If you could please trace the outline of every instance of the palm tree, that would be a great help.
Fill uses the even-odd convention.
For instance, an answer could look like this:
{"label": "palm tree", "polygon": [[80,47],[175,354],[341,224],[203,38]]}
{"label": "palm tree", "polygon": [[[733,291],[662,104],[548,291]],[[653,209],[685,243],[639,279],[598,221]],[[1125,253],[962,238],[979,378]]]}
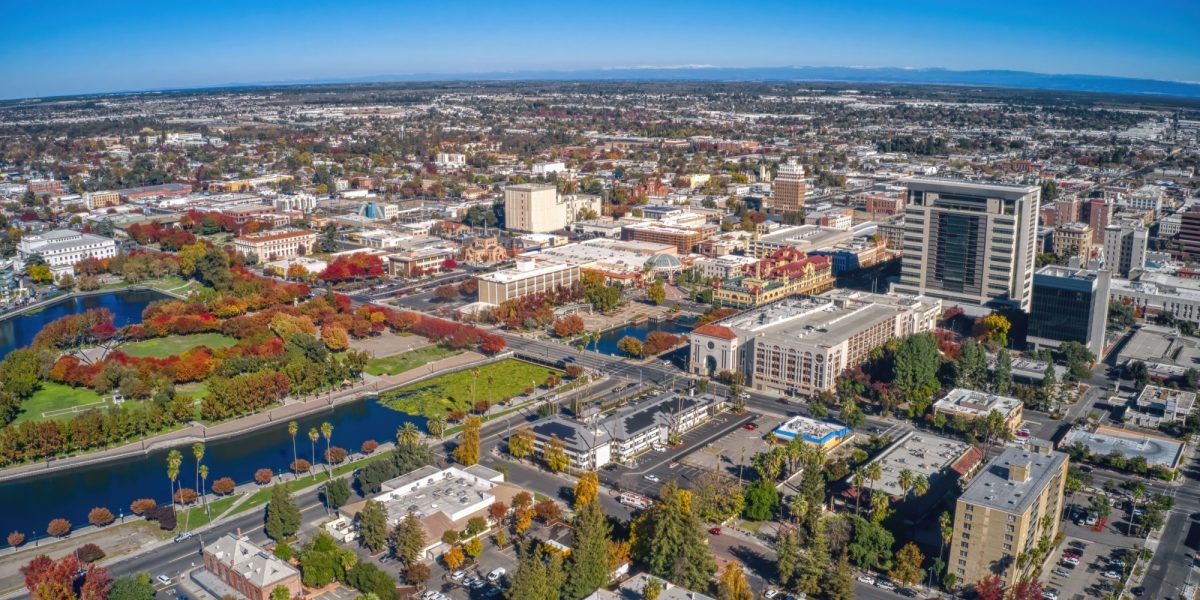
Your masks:
{"label": "palm tree", "polygon": [[913,491],[918,497],[926,494],[929,490],[929,482],[926,476],[922,475],[918,475],[913,484]]}
{"label": "palm tree", "polygon": [[205,445],[201,442],[197,442],[192,445],[192,453],[195,459],[196,469],[197,470],[196,474],[197,490],[202,496],[203,488],[200,483],[200,476],[199,471],[200,463],[204,456],[205,452]]}
{"label": "palm tree", "polygon": [[808,501],[800,494],[794,494],[789,501],[789,510],[794,524],[798,524],[800,516],[808,512]]}
{"label": "palm tree", "polygon": [[311,427],[308,433],[308,436],[310,440],[311,450],[311,455],[313,459],[312,464],[316,466],[317,462],[315,452],[315,444],[320,436],[316,427]]}
{"label": "palm tree", "polygon": [[298,459],[296,447],[296,437],[298,433],[298,424],[295,420],[288,422],[288,432],[292,439],[293,451],[293,465]]}
{"label": "palm tree", "polygon": [[207,515],[211,518],[211,514],[208,508],[206,494],[204,493],[203,486],[205,486],[208,474],[208,469],[207,465],[199,465],[198,472],[202,485],[200,493],[205,509]]}
{"label": "palm tree", "polygon": [[952,541],[953,533],[953,523],[949,512],[944,511],[940,515],[938,519],[940,534],[941,546],[939,552],[939,557],[941,557],[947,545]]}
{"label": "palm tree", "polygon": [[430,434],[440,438],[444,432],[447,424],[446,417],[443,415],[435,415],[427,419],[427,428]]}
{"label": "palm tree", "polygon": [[406,422],[403,426],[398,429],[396,437],[398,445],[411,446],[419,443],[421,433],[412,422]]}
{"label": "palm tree", "polygon": [[329,466],[329,455],[330,445],[333,427],[329,422],[323,422],[320,427],[320,431],[326,442],[326,465],[327,473],[330,479],[332,475]]}
{"label": "palm tree", "polygon": [[859,514],[862,486],[867,478],[866,471],[862,466],[856,468],[852,475],[851,481],[856,493],[855,496],[855,515]]}
{"label": "palm tree", "polygon": [[898,479],[898,483],[902,491],[902,496],[906,495],[912,487],[914,483],[914,474],[908,469],[902,469],[899,474]]}
{"label": "palm tree", "polygon": [[174,502],[175,484],[179,473],[182,460],[182,456],[178,450],[173,449],[168,453],[167,460],[167,472],[170,483],[170,488],[169,501],[173,506]]}
{"label": "palm tree", "polygon": [[872,483],[870,487],[872,493],[874,490],[874,483],[878,481],[882,478],[882,469],[880,463],[874,462],[867,466],[866,476]]}
{"label": "palm tree", "polygon": [[476,393],[476,385],[481,372],[479,368],[476,367],[471,369],[472,379],[472,406],[473,408],[477,400]]}

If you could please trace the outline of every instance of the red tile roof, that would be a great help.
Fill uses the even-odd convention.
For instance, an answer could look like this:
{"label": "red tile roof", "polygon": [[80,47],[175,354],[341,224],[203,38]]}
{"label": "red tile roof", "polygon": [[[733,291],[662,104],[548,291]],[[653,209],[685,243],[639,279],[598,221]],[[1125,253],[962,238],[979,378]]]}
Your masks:
{"label": "red tile roof", "polygon": [[713,324],[706,324],[694,329],[691,333],[730,340],[736,339],[736,335],[732,330],[727,327]]}

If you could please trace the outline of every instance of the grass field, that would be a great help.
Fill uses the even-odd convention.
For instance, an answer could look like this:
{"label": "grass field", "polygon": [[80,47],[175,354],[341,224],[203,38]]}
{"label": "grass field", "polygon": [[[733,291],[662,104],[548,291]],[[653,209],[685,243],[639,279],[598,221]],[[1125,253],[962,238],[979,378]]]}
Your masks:
{"label": "grass field", "polygon": [[446,349],[436,345],[431,345],[395,355],[381,358],[370,359],[367,364],[365,371],[372,375],[395,375],[443,358],[459,354],[460,351]]}
{"label": "grass field", "polygon": [[176,392],[190,395],[194,399],[198,401],[203,399],[209,395],[206,382],[200,381],[202,382],[193,382],[176,385]]}
{"label": "grass field", "polygon": [[[317,466],[312,473],[295,480],[288,481],[282,484],[286,488],[293,493],[311,486],[326,483],[329,479],[323,464]],[[268,503],[270,499],[272,486],[266,486],[261,488],[235,509],[229,516],[235,515]],[[344,475],[377,460],[383,460],[391,455],[391,451],[377,453],[366,458],[334,467],[332,471],[334,477]]]}
{"label": "grass field", "polygon": [[214,349],[218,349],[232,346],[237,343],[234,338],[218,333],[201,333],[181,336],[177,335],[151,339],[123,345],[120,349],[130,356],[140,358],[165,358],[202,345]]}
{"label": "grass field", "polygon": [[228,510],[242,494],[232,494],[232,495],[218,499],[209,503],[207,512],[202,504],[189,509],[185,512],[177,513],[177,531],[184,532],[184,524],[187,523],[187,530],[193,530],[210,522],[209,513],[215,519],[219,518],[224,512]]}
{"label": "grass field", "polygon": [[383,404],[393,409],[410,414],[428,417],[447,414],[456,410],[470,412],[474,400],[487,400],[493,403],[520,394],[527,388],[542,384],[549,375],[561,375],[560,371],[534,364],[510,359],[481,366],[477,380],[470,369],[437,377],[387,393],[382,400]]}
{"label": "grass field", "polygon": [[[77,388],[53,382],[43,381],[40,389],[21,405],[22,411],[14,423],[25,421],[38,421],[49,419],[68,420],[86,408],[106,408],[111,406],[110,398],[104,397],[87,388]],[[78,408],[78,412],[71,412],[72,408]]]}

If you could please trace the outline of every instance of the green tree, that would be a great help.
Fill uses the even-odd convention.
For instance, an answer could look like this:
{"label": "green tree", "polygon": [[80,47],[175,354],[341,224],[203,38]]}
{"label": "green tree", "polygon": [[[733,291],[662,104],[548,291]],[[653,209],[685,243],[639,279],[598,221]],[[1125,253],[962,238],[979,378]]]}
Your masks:
{"label": "green tree", "polygon": [[277,542],[285,541],[297,532],[301,524],[301,514],[288,489],[276,483],[271,490],[271,498],[267,507],[264,531],[269,537]]}
{"label": "green tree", "polygon": [[30,347],[11,351],[0,364],[0,389],[14,396],[19,400],[24,400],[30,397],[41,387],[40,364],[39,352]]}
{"label": "green tree", "polygon": [[414,512],[410,511],[394,528],[391,535],[391,540],[395,555],[406,565],[412,565],[420,559],[421,550],[425,547],[427,542],[425,532],[420,520]]}
{"label": "green tree", "polygon": [[505,590],[505,597],[509,600],[557,600],[557,595],[551,595],[546,564],[540,544],[532,542],[518,548],[519,558],[518,564],[516,569],[509,578],[509,585]]}
{"label": "green tree", "polygon": [[182,462],[182,454],[177,450],[173,449],[168,453],[167,460],[167,472],[170,484],[171,494],[168,498],[173,502],[176,481],[179,475],[180,469]]}
{"label": "green tree", "polygon": [[298,455],[296,447],[296,437],[298,433],[298,423],[294,420],[288,422],[287,429],[290,437],[291,437],[293,448],[293,464],[298,460]]}
{"label": "green tree", "polygon": [[959,359],[955,363],[955,386],[971,389],[979,389],[987,377],[986,354],[984,349],[973,340],[968,339],[961,346]]}
{"label": "green tree", "polygon": [[856,566],[866,570],[882,570],[890,566],[892,555],[891,549],[894,542],[892,534],[880,524],[854,515],[851,519],[852,525],[852,536],[851,541],[847,548],[847,552]]}
{"label": "green tree", "polygon": [[1002,348],[997,354],[996,364],[994,374],[993,388],[996,394],[1003,395],[1007,395],[1012,387],[1012,360],[1010,352],[1006,348]]}
{"label": "green tree", "polygon": [[759,479],[747,487],[745,494],[745,508],[743,513],[749,520],[762,521],[772,518],[779,504],[779,493],[773,484],[764,479]]}
{"label": "green tree", "polygon": [[669,481],[660,492],[660,500],[639,515],[631,526],[633,534],[632,556],[646,566],[650,573],[664,578],[691,589],[704,589],[716,571],[715,561],[707,542],[707,536],[699,519],[692,511],[690,493],[679,489],[674,481]]}
{"label": "green tree", "polygon": [[937,376],[941,361],[936,341],[931,333],[923,333],[904,338],[899,344],[893,359],[894,384],[905,400],[918,406],[924,406],[940,387]]}
{"label": "green tree", "polygon": [[777,566],[779,581],[781,586],[788,587],[795,572],[798,564],[800,550],[798,536],[796,530],[790,527],[784,527],[778,534],[776,542]]}
{"label": "green tree", "polygon": [[798,563],[793,584],[795,590],[811,595],[817,595],[820,591],[831,561],[825,530],[823,523],[818,522],[808,537],[805,550],[801,553]]}
{"label": "green tree", "polygon": [[291,593],[288,588],[282,585],[277,585],[272,591],[270,595],[270,600],[289,600],[291,597]]}
{"label": "green tree", "polygon": [[666,292],[664,283],[662,278],[656,278],[652,285],[649,288],[647,292],[647,298],[656,305],[660,305],[666,300]]}
{"label": "green tree", "polygon": [[719,472],[712,471],[700,474],[694,481],[692,486],[693,504],[696,513],[702,520],[713,523],[720,523],[743,512],[745,499],[736,480]]}
{"label": "green tree", "polygon": [[825,597],[829,600],[851,600],[855,597],[853,577],[847,553],[842,553],[833,569],[828,572],[822,586]]}
{"label": "green tree", "polygon": [[386,546],[388,535],[387,512],[382,503],[374,500],[368,500],[359,515],[358,531],[363,545],[373,553],[380,553]]}
{"label": "green tree", "polygon": [[333,509],[341,508],[349,499],[351,495],[351,488],[347,481],[343,479],[338,479],[327,482],[323,489],[326,502],[329,507]]}
{"label": "green tree", "polygon": [[610,571],[608,563],[609,527],[605,513],[599,502],[585,502],[575,515],[575,529],[563,597],[573,600],[581,599],[591,594],[610,581]]}

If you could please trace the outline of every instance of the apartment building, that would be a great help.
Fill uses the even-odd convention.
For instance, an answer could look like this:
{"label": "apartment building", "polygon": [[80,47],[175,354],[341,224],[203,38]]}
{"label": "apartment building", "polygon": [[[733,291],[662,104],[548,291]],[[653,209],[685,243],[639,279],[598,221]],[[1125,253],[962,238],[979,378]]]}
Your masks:
{"label": "apartment building", "polygon": [[1042,538],[1053,539],[1060,527],[1068,463],[1067,455],[1036,444],[1030,449],[1008,448],[988,463],[966,488],[956,503],[949,569],[963,584],[970,584],[992,574],[999,575],[1007,587],[1041,565],[1023,564],[1017,557],[1030,554]]}
{"label": "apartment building", "polygon": [[872,350],[894,338],[932,330],[941,311],[941,302],[934,298],[876,294],[846,290],[836,290],[820,297],[790,298],[696,328],[688,335],[691,347],[689,371],[698,376],[712,376],[722,371],[741,372],[747,375],[747,386],[758,391],[810,395],[834,389],[836,378],[847,369],[864,361]]}
{"label": "apartment building", "polygon": [[84,194],[84,200],[86,207],[90,210],[115,206],[119,205],[121,201],[120,191],[112,190],[100,191],[88,192]]}
{"label": "apartment building", "polygon": [[311,253],[316,243],[317,237],[316,232],[309,230],[298,230],[294,231],[270,232],[255,235],[241,236],[235,239],[234,244],[235,249],[247,256],[253,254],[265,261],[305,255]]}
{"label": "apartment building", "polygon": [[909,195],[906,211],[901,281],[893,287],[897,292],[933,296],[952,302],[970,305],[1028,310],[1031,295],[1037,235],[1037,217],[1040,201],[1040,187],[922,178],[907,180]]}
{"label": "apartment building", "polygon": [[1053,251],[1060,257],[1082,256],[1086,258],[1089,254],[1093,238],[1090,226],[1086,223],[1071,222],[1056,226],[1053,235]]}
{"label": "apartment building", "polygon": [[556,289],[560,287],[571,287],[580,279],[579,267],[573,264],[555,263],[539,260],[533,257],[520,257],[513,268],[482,274],[477,277],[479,284],[479,301],[496,305],[501,304],[506,301]]}
{"label": "apartment building", "polygon": [[772,183],[773,199],[775,210],[783,215],[785,223],[798,224],[803,217],[806,195],[805,168],[793,159],[788,162],[779,165],[778,172]]}
{"label": "apartment building", "polygon": [[36,235],[27,235],[21,238],[17,247],[20,258],[25,262],[35,255],[42,257],[55,276],[73,272],[74,265],[88,258],[102,259],[111,258],[117,255],[117,247],[115,241],[109,238],[67,229],[60,229]]}
{"label": "apartment building", "polygon": [[288,563],[252,543],[248,537],[228,533],[202,549],[204,572],[194,578],[208,591],[217,597],[242,597],[252,600],[269,600],[275,588],[281,586],[288,590],[290,598],[303,596],[303,588],[299,571]]}
{"label": "apartment building", "polygon": [[546,233],[564,229],[578,220],[585,218],[593,218],[601,213],[602,208],[600,196],[581,194],[559,196],[555,184],[531,183],[504,187],[505,226],[507,230],[535,233]]}
{"label": "apartment building", "polygon": [[1111,218],[1111,206],[1107,201],[1101,198],[1095,198],[1088,201],[1087,206],[1087,215],[1088,223],[1092,230],[1093,237],[1092,244],[1100,244],[1104,243],[1104,237]]}
{"label": "apartment building", "polygon": [[1114,276],[1121,277],[1129,277],[1131,271],[1142,270],[1145,266],[1149,235],[1149,231],[1139,224],[1128,222],[1108,226],[1105,231],[1104,238],[1104,255],[1105,265]]}

